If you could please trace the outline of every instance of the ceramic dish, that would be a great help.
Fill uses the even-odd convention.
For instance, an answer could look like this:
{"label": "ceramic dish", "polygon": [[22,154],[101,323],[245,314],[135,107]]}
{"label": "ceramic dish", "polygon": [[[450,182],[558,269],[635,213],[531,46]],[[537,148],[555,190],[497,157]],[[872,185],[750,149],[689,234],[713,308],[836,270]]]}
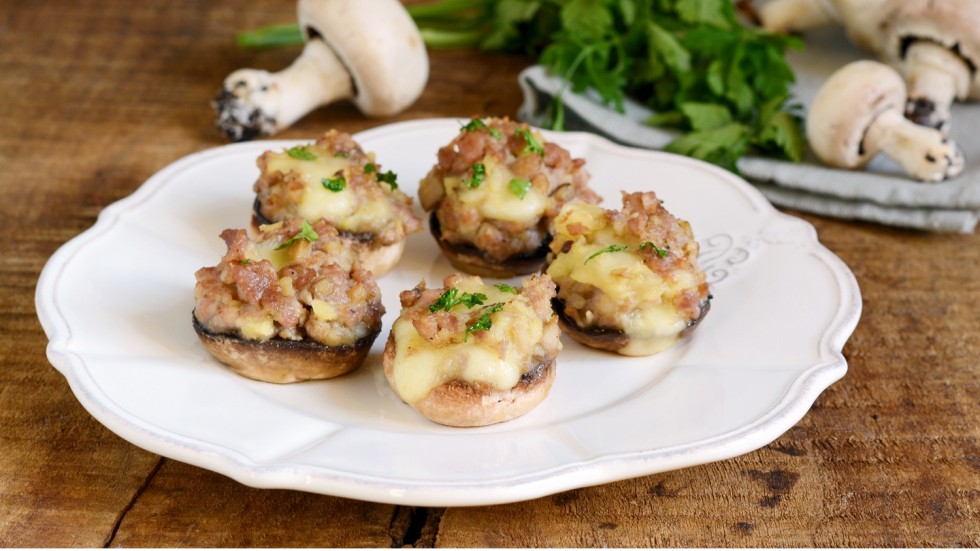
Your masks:
{"label": "ceramic dish", "polygon": [[[191,327],[195,269],[216,263],[225,249],[217,234],[224,228],[248,226],[258,154],[265,150],[292,146],[295,142],[271,141],[228,145],[182,158],[153,176],[131,196],[103,210],[95,226],[63,246],[46,264],[37,287],[36,308],[49,339],[48,356],[87,411],[120,436],[149,451],[225,474],[250,486],[294,489],[387,503],[441,506],[491,504],[529,499],[565,490],[729,458],[762,447],[796,424],[823,390],[847,372],[841,349],[860,318],[860,289],[846,266],[820,244],[810,224],[777,212],[754,188],[731,174],[687,158],[618,146],[590,134],[544,134],[584,159],[607,206],[619,208],[619,190],[655,190],[673,213],[690,221],[702,246],[701,262],[709,276],[714,297],[711,313],[686,342],[651,358],[627,358],[587,349],[566,338],[553,391],[540,406],[518,420],[479,429],[454,429],[429,423],[396,398],[384,379],[380,359],[384,338],[379,338],[363,368],[338,379],[289,385],[264,384],[237,376],[207,355]],[[456,134],[461,121],[440,118],[384,126],[355,136],[386,168],[396,171],[400,185],[410,196],[435,159],[435,152]],[[398,312],[398,293],[424,279],[437,283],[452,270],[427,231],[410,236],[401,265],[380,280],[386,309],[384,336]]]}

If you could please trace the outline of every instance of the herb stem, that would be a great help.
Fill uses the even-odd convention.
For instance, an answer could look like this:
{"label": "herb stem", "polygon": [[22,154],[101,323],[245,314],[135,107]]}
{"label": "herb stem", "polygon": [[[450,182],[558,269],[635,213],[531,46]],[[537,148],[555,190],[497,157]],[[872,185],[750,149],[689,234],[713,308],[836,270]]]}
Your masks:
{"label": "herb stem", "polygon": [[452,15],[474,9],[481,9],[481,11],[486,11],[486,3],[482,0],[442,0],[440,1],[409,5],[405,7],[411,17],[417,21],[428,18],[443,18],[448,15]]}
{"label": "herb stem", "polygon": [[301,44],[304,37],[297,23],[288,23],[287,24],[275,25],[249,31],[240,32],[236,35],[236,39],[238,46],[246,49],[263,49],[280,47]]}
{"label": "herb stem", "polygon": [[478,45],[483,35],[483,31],[477,30],[464,31],[446,30],[428,27],[419,29],[425,45],[435,48],[468,48]]}

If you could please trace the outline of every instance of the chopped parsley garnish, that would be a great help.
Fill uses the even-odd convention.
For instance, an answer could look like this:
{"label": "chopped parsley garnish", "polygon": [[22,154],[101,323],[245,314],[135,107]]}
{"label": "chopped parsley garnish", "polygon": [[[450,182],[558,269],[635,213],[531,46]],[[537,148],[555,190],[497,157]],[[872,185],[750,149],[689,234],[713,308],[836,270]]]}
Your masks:
{"label": "chopped parsley garnish", "polygon": [[501,303],[497,303],[486,307],[480,317],[471,325],[466,328],[466,335],[463,340],[465,341],[469,334],[479,331],[489,330],[492,326],[492,322],[490,315],[498,312],[502,310],[505,304]]}
{"label": "chopped parsley garnish", "polygon": [[508,284],[504,283],[499,283],[494,285],[500,291],[509,293],[514,294],[518,294],[518,290]]}
{"label": "chopped parsley garnish", "polygon": [[646,241],[640,244],[639,247],[641,250],[647,248],[652,248],[656,255],[662,258],[666,258],[669,254],[669,246],[662,248],[657,247],[653,242]]}
{"label": "chopped parsley garnish", "polygon": [[515,178],[509,182],[508,188],[511,193],[521,199],[523,199],[526,195],[531,186],[531,182],[525,179]]}
{"label": "chopped parsley garnish", "polygon": [[295,159],[300,160],[309,161],[314,160],[318,157],[308,149],[308,146],[296,146],[287,150],[288,156]]}
{"label": "chopped parsley garnish", "polygon": [[475,163],[472,167],[473,176],[469,179],[464,181],[464,185],[468,188],[473,189],[479,187],[486,177],[486,169],[484,163]]}
{"label": "chopped parsley garnish", "polygon": [[280,250],[288,247],[300,239],[304,239],[310,242],[316,241],[320,236],[315,232],[310,224],[305,220],[303,220],[300,231],[295,235],[278,246],[275,250]]}
{"label": "chopped parsley garnish", "polygon": [[335,159],[336,158],[348,158],[348,153],[344,152],[338,152],[334,154]]}
{"label": "chopped parsley garnish", "polygon": [[379,173],[377,176],[378,181],[382,183],[387,183],[393,191],[398,188],[397,179],[397,175],[391,170],[386,171],[388,172],[383,173]]}
{"label": "chopped parsley garnish", "polygon": [[463,304],[470,308],[478,305],[482,305],[487,298],[487,296],[481,293],[464,293],[460,294],[458,289],[453,288],[449,288],[434,302],[429,307],[429,311],[432,313],[439,311],[449,311],[458,304]]}
{"label": "chopped parsley garnish", "polygon": [[398,188],[397,179],[397,175],[391,169],[384,173],[379,173],[377,165],[373,163],[367,163],[363,169],[366,174],[376,173],[377,174],[376,178],[379,183],[386,183],[391,186],[392,191],[393,190]]}
{"label": "chopped parsley garnish", "polygon": [[482,119],[474,118],[467,124],[461,127],[462,131],[472,132],[483,129],[487,130],[495,139],[499,140],[503,137],[500,131],[489,127]]}
{"label": "chopped parsley garnish", "polygon": [[610,245],[594,253],[586,259],[585,263],[587,263],[596,257],[600,255],[605,253],[618,252],[624,251],[628,249],[628,245]]}
{"label": "chopped parsley garnish", "polygon": [[515,131],[515,135],[523,138],[526,144],[522,152],[527,153],[535,153],[544,156],[544,150],[541,144],[536,139],[528,129],[521,128]]}
{"label": "chopped parsley garnish", "polygon": [[325,188],[333,192],[340,192],[346,188],[346,181],[343,175],[340,175],[334,178],[322,178],[321,182]]}
{"label": "chopped parsley garnish", "polygon": [[246,266],[250,264],[252,259],[246,258],[242,260],[241,260],[240,264],[243,266]]}

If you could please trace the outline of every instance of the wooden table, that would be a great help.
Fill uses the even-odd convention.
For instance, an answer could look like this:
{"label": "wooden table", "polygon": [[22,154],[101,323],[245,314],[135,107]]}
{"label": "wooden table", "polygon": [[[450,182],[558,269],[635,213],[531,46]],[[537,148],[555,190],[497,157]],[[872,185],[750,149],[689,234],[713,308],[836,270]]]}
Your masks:
{"label": "wooden table", "polygon": [[[225,74],[238,67],[280,68],[295,56],[297,49],[252,53],[235,48],[234,31],[293,19],[293,1],[264,2],[175,0],[168,3],[46,0],[5,3],[0,10],[0,197],[3,242],[0,275],[4,294],[0,333],[0,546],[462,546],[978,546],[980,537],[980,235],[938,235],[800,215],[816,226],[820,239],[852,268],[865,297],[862,320],[844,350],[850,368],[846,377],[827,390],[794,428],[760,450],[727,461],[567,492],[523,503],[477,508],[419,508],[370,503],[294,491],[253,489],[214,473],[143,451],[113,434],[83,410],[62,377],[45,359],[46,338],[34,312],[34,290],[42,265],[59,246],[91,226],[102,208],[132,193],[149,175],[182,156],[224,143],[212,126],[210,102]],[[407,113],[371,121],[347,103],[321,109],[280,135],[285,138],[310,138],[331,127],[353,132],[397,120],[478,114],[514,115],[521,99],[514,77],[530,60],[524,57],[441,51],[432,53],[432,76],[425,94]]]}

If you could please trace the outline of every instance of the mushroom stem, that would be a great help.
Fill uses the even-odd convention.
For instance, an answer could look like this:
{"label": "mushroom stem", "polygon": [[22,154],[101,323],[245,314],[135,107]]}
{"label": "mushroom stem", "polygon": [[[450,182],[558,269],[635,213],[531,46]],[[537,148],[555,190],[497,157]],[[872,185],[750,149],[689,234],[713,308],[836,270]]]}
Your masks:
{"label": "mushroom stem", "polygon": [[900,112],[893,110],[886,110],[876,117],[866,131],[862,144],[863,148],[870,154],[879,151],[883,152],[899,163],[909,175],[918,180],[929,182],[938,182],[957,175],[963,170],[965,163],[962,152],[957,145],[936,129],[915,124],[904,118]]}
{"label": "mushroom stem", "polygon": [[841,14],[833,0],[771,0],[763,5],[758,12],[763,26],[770,31],[784,33],[799,32],[829,25],[833,23],[841,23]]}
{"label": "mushroom stem", "polygon": [[905,75],[909,91],[909,96],[905,111],[906,117],[918,124],[947,131],[950,118],[950,106],[954,100],[964,100],[969,95],[971,76],[970,68],[962,58],[948,48],[930,41],[916,41],[907,48],[904,66]]}
{"label": "mushroom stem", "polygon": [[225,79],[222,91],[214,103],[217,114],[217,127],[232,141],[248,140],[260,135],[273,134],[291,124],[317,107],[338,100],[352,97],[354,92],[352,80],[347,70],[323,39],[314,38],[307,42],[300,56],[288,68],[276,73],[252,69],[243,69],[233,72]]}

